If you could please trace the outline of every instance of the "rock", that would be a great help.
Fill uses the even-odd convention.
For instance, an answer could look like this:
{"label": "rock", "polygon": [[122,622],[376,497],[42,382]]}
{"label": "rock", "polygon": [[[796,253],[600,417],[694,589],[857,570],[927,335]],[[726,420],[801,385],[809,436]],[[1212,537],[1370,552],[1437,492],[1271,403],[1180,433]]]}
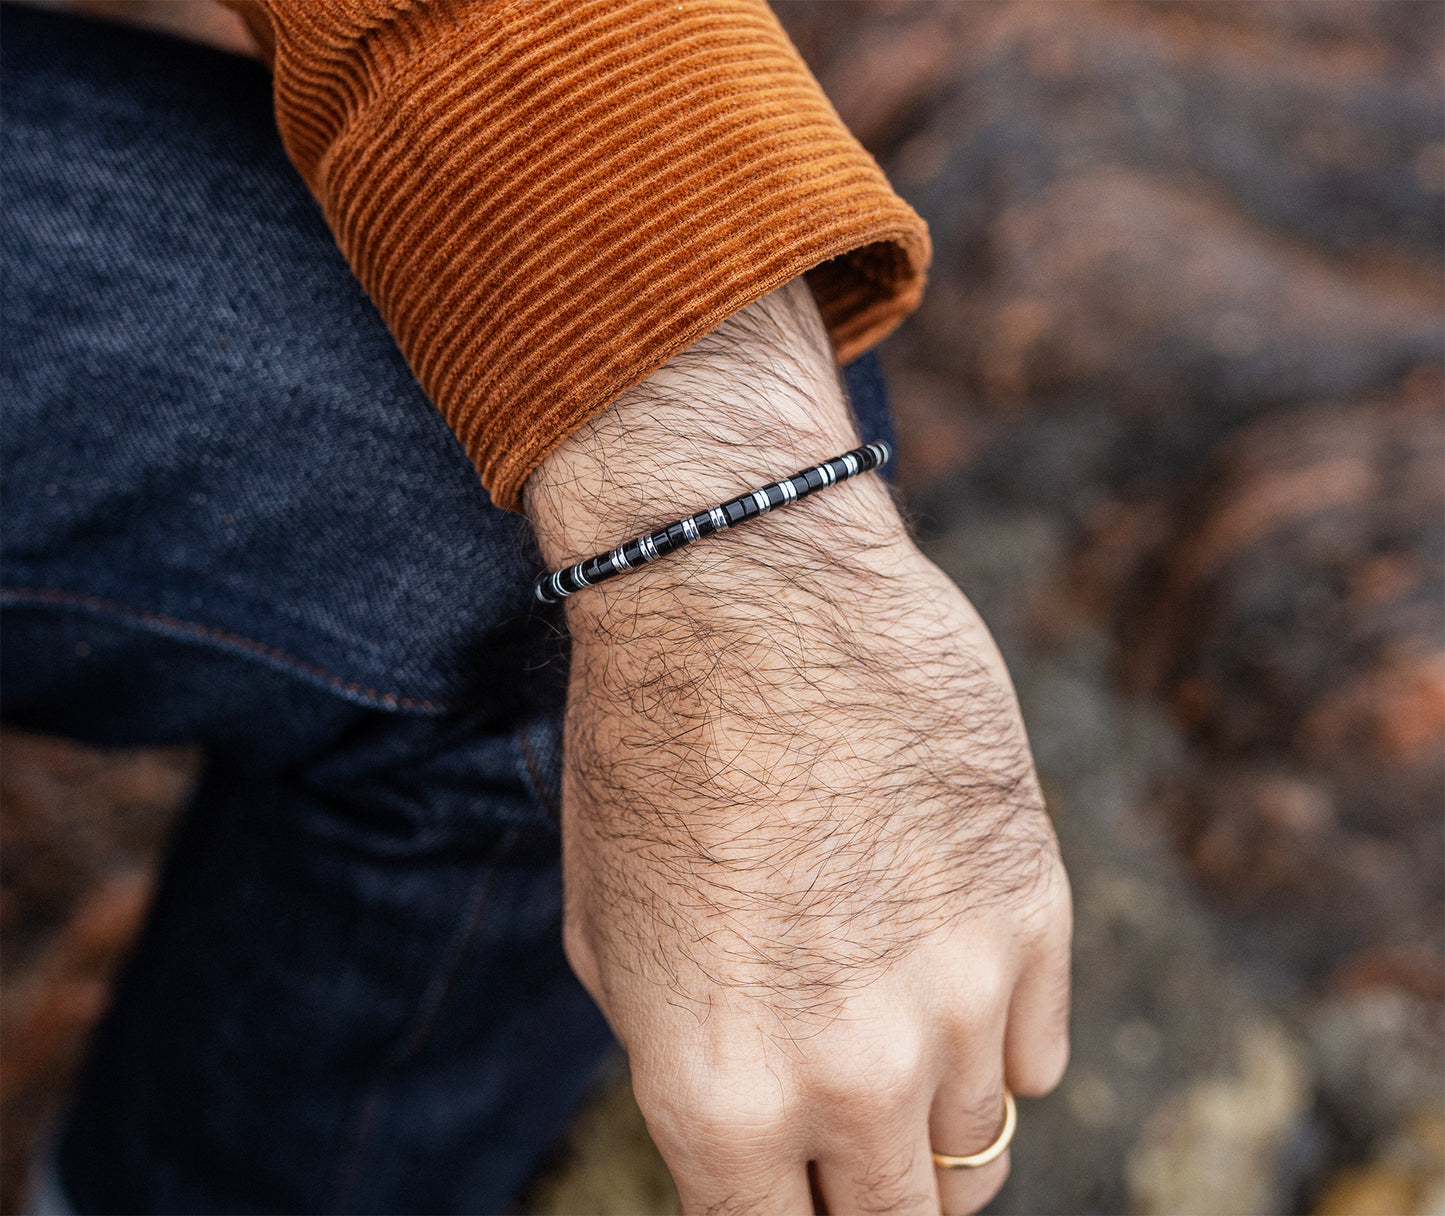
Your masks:
{"label": "rock", "polygon": [[1309,1080],[1302,1054],[1279,1025],[1262,1021],[1241,1031],[1238,1072],[1232,1076],[1207,1078],[1193,1082],[1156,1112],[1127,1162],[1131,1210],[1137,1216],[1254,1216],[1269,1216],[1287,1209],[1281,1189],[1282,1159],[1308,1107]]}
{"label": "rock", "polygon": [[1438,1209],[1420,1207],[1418,1185],[1410,1175],[1388,1164],[1375,1167],[1342,1170],[1331,1178],[1318,1202],[1311,1210],[1313,1216],[1416,1216],[1438,1216]]}
{"label": "rock", "polygon": [[6,1211],[15,1211],[15,1200],[23,1191],[31,1144],[46,1120],[52,1116],[78,1065],[89,1033],[108,1002],[110,981],[130,947],[150,898],[150,875],[136,868],[115,875],[86,891],[64,924],[26,968],[13,970],[7,965],[5,990],[0,1005],[0,1120],[7,1149],[0,1171],[0,1187]]}
{"label": "rock", "polygon": [[1262,227],[1339,255],[1384,257],[1439,266],[1442,256],[1441,174],[1437,172],[1440,9],[1426,0],[1397,0],[1337,7],[1331,19],[1320,4],[1114,3],[851,3],[844,17],[830,0],[782,0],[775,7],[843,114],[935,227],[941,270],[974,278],[989,265],[977,241],[991,217],[1068,177],[1102,167],[1147,168],[1162,180],[1183,182],[1201,197],[1227,198]]}
{"label": "rock", "polygon": [[1326,1181],[1310,1211],[1313,1216],[1438,1216],[1445,1211],[1445,1117],[1437,1105],[1420,1109],[1368,1162],[1339,1170]]}
{"label": "rock", "polygon": [[1128,681],[1163,695],[1198,748],[1195,765],[1174,775],[1157,803],[1199,880],[1235,907],[1294,927],[1288,940],[1310,975],[1321,978],[1351,952],[1390,949],[1440,954],[1445,946],[1437,911],[1445,895],[1445,676],[1445,485],[1445,420],[1436,404],[1403,389],[1393,397],[1309,408],[1262,421],[1235,436],[1177,511],[1177,532],[1158,544],[1149,591],[1117,609]]}
{"label": "rock", "polygon": [[1153,173],[1110,167],[1070,175],[993,215],[982,233],[989,270],[961,288],[946,280],[928,295],[916,322],[938,362],[954,371],[985,407],[1014,409],[1083,394],[1108,400],[1158,451],[1176,469],[1251,414],[1289,402],[1366,390],[1414,364],[1441,358],[1438,291],[1365,278],[1279,239],[1215,199]]}
{"label": "rock", "polygon": [[1445,954],[1422,943],[1413,943],[1364,949],[1344,959],[1326,981],[1325,989],[1348,996],[1379,989],[1396,990],[1428,1002],[1445,1005]]}
{"label": "rock", "polygon": [[198,748],[177,748],[128,751],[103,750],[7,728],[0,732],[0,885],[5,895],[0,931],[7,972],[17,975],[51,935],[62,928],[76,904],[104,875],[151,864],[177,811],[194,784],[201,763]]}
{"label": "rock", "polygon": [[107,1003],[111,978],[128,951],[144,914],[164,837],[196,781],[201,760],[199,749],[99,750],[62,740],[6,729],[0,732],[0,952],[4,959],[4,987],[0,994],[0,1140],[7,1148],[0,1165],[0,1210],[13,1211],[23,1190],[30,1142],[62,1098],[90,1031]]}
{"label": "rock", "polygon": [[[1161,691],[1212,745],[1232,755],[1251,755],[1268,746],[1293,752],[1302,762],[1336,767],[1344,743],[1373,768],[1429,760],[1445,738],[1445,669],[1438,664],[1445,609],[1440,590],[1445,580],[1445,491],[1438,474],[1445,461],[1445,415],[1437,403],[1398,394],[1312,407],[1271,418],[1241,433],[1219,450],[1196,490],[1182,501],[1146,601],[1128,623],[1121,621],[1132,684]],[[1394,695],[1406,698],[1399,711],[1388,705]]]}
{"label": "rock", "polygon": [[1356,1150],[1381,1139],[1382,1134],[1405,1126],[1416,1111],[1439,1108],[1441,1094],[1445,1092],[1445,1010],[1438,1004],[1396,990],[1375,989],[1327,998],[1308,1013],[1304,1026],[1318,1075],[1319,1099],[1343,1144]]}

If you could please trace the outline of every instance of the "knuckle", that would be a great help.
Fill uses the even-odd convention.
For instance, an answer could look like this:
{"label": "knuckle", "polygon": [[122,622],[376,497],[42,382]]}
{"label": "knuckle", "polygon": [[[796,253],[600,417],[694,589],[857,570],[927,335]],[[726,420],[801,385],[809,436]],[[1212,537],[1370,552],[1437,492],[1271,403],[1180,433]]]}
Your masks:
{"label": "knuckle", "polygon": [[768,1084],[673,1074],[634,1076],[634,1095],[655,1140],[678,1148],[690,1156],[704,1154],[717,1165],[725,1168],[747,1164],[766,1154],[785,1134],[791,1107],[775,1080]]}
{"label": "knuckle", "polygon": [[701,1133],[699,1112],[689,1101],[684,1088],[674,1078],[634,1066],[632,1072],[632,1088],[635,1101],[653,1137],[661,1147],[694,1143]]}
{"label": "knuckle", "polygon": [[923,1057],[922,1045],[909,1036],[892,1035],[861,1044],[849,1044],[829,1053],[829,1062],[822,1067],[817,1088],[824,1099],[869,1120],[901,1111],[913,1102],[922,1073]]}
{"label": "knuckle", "polygon": [[860,1075],[854,1093],[854,1105],[870,1119],[888,1117],[901,1112],[912,1104],[918,1080],[918,1070],[897,1064],[874,1066]]}
{"label": "knuckle", "polygon": [[972,1039],[978,1032],[997,1023],[1007,1008],[1015,983],[1016,978],[1012,964],[1002,956],[987,956],[973,960],[964,979],[963,1002],[958,1011],[962,1022],[956,1029],[966,1040]]}

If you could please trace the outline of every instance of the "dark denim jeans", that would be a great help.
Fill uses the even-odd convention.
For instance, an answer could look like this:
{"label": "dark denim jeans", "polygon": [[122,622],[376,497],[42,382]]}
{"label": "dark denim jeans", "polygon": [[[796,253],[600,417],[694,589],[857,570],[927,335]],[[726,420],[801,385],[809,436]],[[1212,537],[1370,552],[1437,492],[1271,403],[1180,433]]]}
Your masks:
{"label": "dark denim jeans", "polygon": [[[3,362],[3,713],[7,722],[109,745],[202,741],[210,757],[202,787],[172,842],[156,904],[94,1044],[59,1145],[61,1181],[83,1212],[495,1212],[504,1209],[561,1129],[610,1042],[605,1023],[568,971],[560,949],[557,796],[565,641],[556,617],[534,609],[528,587],[538,561],[524,520],[493,508],[459,446],[422,395],[278,144],[266,74],[257,64],[172,40],[74,18],[7,8],[3,20]],[[866,439],[886,434],[886,411],[875,361],[847,369]]]}

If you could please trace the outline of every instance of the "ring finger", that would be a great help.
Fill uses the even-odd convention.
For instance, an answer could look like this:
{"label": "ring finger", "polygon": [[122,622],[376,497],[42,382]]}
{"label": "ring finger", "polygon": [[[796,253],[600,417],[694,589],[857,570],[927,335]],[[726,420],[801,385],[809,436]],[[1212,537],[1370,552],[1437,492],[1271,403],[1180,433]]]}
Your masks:
{"label": "ring finger", "polygon": [[[1002,1048],[1000,1044],[992,1070],[978,1069],[940,1087],[936,1096],[929,1122],[933,1152],[959,1157],[981,1153],[1013,1133],[1006,1125],[1006,1107],[1002,1068]],[[1009,1174],[1010,1155],[1006,1147],[986,1163],[974,1167],[936,1168],[942,1212],[947,1216],[960,1216],[977,1211],[995,1195]]]}

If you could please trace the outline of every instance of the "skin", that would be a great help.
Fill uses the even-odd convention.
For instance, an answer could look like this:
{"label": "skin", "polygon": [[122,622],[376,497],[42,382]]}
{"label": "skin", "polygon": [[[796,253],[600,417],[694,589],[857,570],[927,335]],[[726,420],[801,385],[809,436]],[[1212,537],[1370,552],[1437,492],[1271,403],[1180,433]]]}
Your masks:
{"label": "skin", "polygon": [[241,55],[260,57],[260,50],[238,14],[211,0],[66,0],[60,7],[108,20],[151,29]]}
{"label": "skin", "polygon": [[[563,846],[567,956],[629,1053],[636,1096],[688,1212],[975,1212],[1008,1174],[1008,1154],[980,1170],[935,1170],[929,1146],[959,1156],[989,1145],[1001,1128],[1004,1085],[1020,1097],[1055,1087],[1066,1065],[1071,901],[1007,674],[986,629],[964,597],[914,546],[880,476],[866,474],[565,601],[572,646],[563,789]],[[560,445],[528,481],[526,504],[549,566],[558,566],[858,444],[820,320],[807,288],[798,281],[757,302],[665,366]]]}

